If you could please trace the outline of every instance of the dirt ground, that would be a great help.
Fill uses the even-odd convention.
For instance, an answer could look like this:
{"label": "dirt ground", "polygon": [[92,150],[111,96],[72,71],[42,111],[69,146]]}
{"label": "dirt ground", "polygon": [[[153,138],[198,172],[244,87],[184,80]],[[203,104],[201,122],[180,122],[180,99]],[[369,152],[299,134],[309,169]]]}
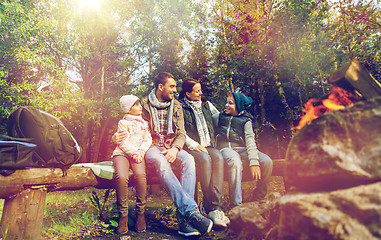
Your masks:
{"label": "dirt ground", "polygon": [[[212,230],[209,234],[202,236],[190,238],[191,237],[183,237],[177,233],[178,225],[176,220],[173,214],[165,214],[164,209],[168,209],[169,212],[173,210],[173,204],[171,199],[164,190],[156,190],[148,195],[146,209],[146,213],[147,231],[144,233],[137,233],[134,228],[134,216],[135,200],[133,196],[135,196],[134,190],[131,188],[130,197],[130,211],[131,215],[129,223],[129,232],[125,235],[111,234],[111,235],[88,238],[82,238],[88,240],[103,240],[107,239],[114,240],[127,240],[132,239],[143,240],[159,240],[192,239],[207,240],[212,239],[214,240],[237,239],[237,235],[229,227],[225,230],[219,231]],[[282,177],[272,177],[269,188],[269,192],[280,192],[282,196],[285,191]],[[246,202],[250,201],[251,193],[255,188],[255,182],[245,182],[242,184],[243,194],[243,201]],[[226,215],[230,209],[229,207],[228,188],[226,181],[224,184],[224,191],[223,204],[225,207],[224,211]],[[202,198],[202,194],[199,186],[199,202]]]}

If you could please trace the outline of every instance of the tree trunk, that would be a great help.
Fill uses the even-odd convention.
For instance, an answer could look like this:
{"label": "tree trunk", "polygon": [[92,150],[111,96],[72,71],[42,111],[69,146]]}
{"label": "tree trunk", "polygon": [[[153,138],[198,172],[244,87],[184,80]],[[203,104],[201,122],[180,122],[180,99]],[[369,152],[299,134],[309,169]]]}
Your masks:
{"label": "tree trunk", "polygon": [[264,84],[262,78],[259,78],[258,81],[258,92],[260,99],[260,105],[261,121],[262,125],[266,123],[266,119],[265,102],[265,97]]}
{"label": "tree trunk", "polygon": [[101,102],[103,102],[104,98],[104,92],[105,82],[104,78],[105,72],[105,67],[104,67],[102,62],[101,73]]}
{"label": "tree trunk", "polygon": [[98,137],[95,139],[94,150],[93,149],[94,162],[99,162],[99,155],[101,144],[105,134],[106,129],[108,129],[109,121],[110,123],[111,119],[109,116],[102,125],[101,130],[100,129],[99,134],[95,135]]}
{"label": "tree trunk", "polygon": [[281,98],[281,101],[285,108],[286,112],[286,116],[288,117],[287,122],[287,130],[291,130],[293,126],[292,121],[292,110],[289,105],[286,98],[283,88],[280,82],[277,81],[277,83],[279,91],[278,91]]}
{"label": "tree trunk", "polygon": [[324,85],[325,85],[323,81],[323,74],[320,68],[321,67],[318,67],[320,82],[320,86],[322,90],[324,96],[325,94],[326,96],[326,93]]}
{"label": "tree trunk", "polygon": [[299,102],[301,108],[303,108],[304,105],[302,97],[301,90],[302,87],[300,82],[298,78],[297,81],[297,85],[298,83],[297,91]]}
{"label": "tree trunk", "polygon": [[83,125],[83,129],[82,144],[83,154],[82,152],[81,162],[88,162],[88,158],[89,154],[88,153],[89,149],[88,140],[88,134],[89,122],[88,120],[84,120]]}
{"label": "tree trunk", "polygon": [[47,189],[43,186],[36,188],[27,189],[21,192],[14,197],[5,199],[0,227],[0,235],[1,239],[10,240],[16,239],[31,240],[41,239],[41,232],[43,221],[44,211]]}
{"label": "tree trunk", "polygon": [[232,92],[236,91],[235,90],[234,83],[233,85],[232,78],[229,78],[228,80],[231,93]]}

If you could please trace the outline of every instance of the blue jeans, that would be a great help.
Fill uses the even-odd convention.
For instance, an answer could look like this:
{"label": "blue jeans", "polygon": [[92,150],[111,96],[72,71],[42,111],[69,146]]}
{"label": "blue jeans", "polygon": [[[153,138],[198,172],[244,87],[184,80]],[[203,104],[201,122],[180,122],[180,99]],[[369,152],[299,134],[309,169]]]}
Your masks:
{"label": "blue jeans", "polygon": [[[146,164],[152,164],[160,178],[161,183],[172,199],[179,213],[178,219],[181,223],[188,212],[199,211],[197,204],[194,199],[196,178],[195,164],[194,159],[190,154],[183,150],[179,151],[176,159],[173,163],[169,163],[163,154],[159,153],[167,149],[165,147],[153,146],[146,152],[145,156]],[[170,165],[173,164],[180,170],[181,175],[179,180],[174,173]]]}
{"label": "blue jeans", "polygon": [[[242,161],[248,161],[247,153],[246,148],[237,148],[233,149],[229,148],[220,149],[228,168],[228,174],[229,194],[230,200],[233,206],[237,206],[242,204],[242,191],[241,187],[243,166]],[[269,182],[272,173],[273,163],[269,156],[259,151],[259,161],[261,172],[261,179],[257,181],[256,190],[255,188],[254,193],[253,200],[261,200],[266,196],[267,192],[267,186]]]}
{"label": "blue jeans", "polygon": [[197,174],[200,181],[203,194],[203,202],[205,210],[208,213],[214,210],[221,210],[222,208],[223,183],[224,179],[224,160],[221,152],[217,149],[211,147],[207,147],[208,154],[204,152],[200,152],[192,150],[189,150],[189,153],[194,157],[197,164]]}

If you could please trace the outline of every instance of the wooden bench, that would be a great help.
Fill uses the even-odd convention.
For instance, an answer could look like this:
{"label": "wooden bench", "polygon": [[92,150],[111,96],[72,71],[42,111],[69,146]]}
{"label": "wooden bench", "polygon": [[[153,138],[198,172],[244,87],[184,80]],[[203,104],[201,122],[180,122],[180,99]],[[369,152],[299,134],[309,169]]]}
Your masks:
{"label": "wooden bench", "polygon": [[[4,176],[0,175],[0,198],[5,199],[0,227],[0,238],[5,240],[12,239],[32,240],[41,239],[41,234],[47,192],[58,191],[71,191],[95,187],[93,188],[105,189],[114,188],[115,184],[113,180],[102,179],[96,176],[90,168],[73,166],[67,170],[66,176],[63,176],[63,170],[56,168],[32,168],[19,170],[8,176]],[[284,176],[286,169],[286,162],[282,159],[274,160],[273,176]],[[160,183],[158,176],[147,169],[147,184],[151,185]],[[249,171],[244,170],[243,177],[243,181],[250,180]],[[133,178],[130,178],[131,185],[134,185]]]}

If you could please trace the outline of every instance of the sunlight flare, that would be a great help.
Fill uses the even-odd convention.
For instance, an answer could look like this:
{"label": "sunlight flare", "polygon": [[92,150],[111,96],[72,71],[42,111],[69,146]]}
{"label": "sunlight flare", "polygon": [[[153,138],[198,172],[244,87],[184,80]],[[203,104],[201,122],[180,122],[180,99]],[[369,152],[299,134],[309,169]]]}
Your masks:
{"label": "sunlight flare", "polygon": [[88,9],[99,9],[100,7],[100,1],[102,0],[78,0],[78,6],[80,11],[81,9],[81,11],[85,9],[87,10]]}

